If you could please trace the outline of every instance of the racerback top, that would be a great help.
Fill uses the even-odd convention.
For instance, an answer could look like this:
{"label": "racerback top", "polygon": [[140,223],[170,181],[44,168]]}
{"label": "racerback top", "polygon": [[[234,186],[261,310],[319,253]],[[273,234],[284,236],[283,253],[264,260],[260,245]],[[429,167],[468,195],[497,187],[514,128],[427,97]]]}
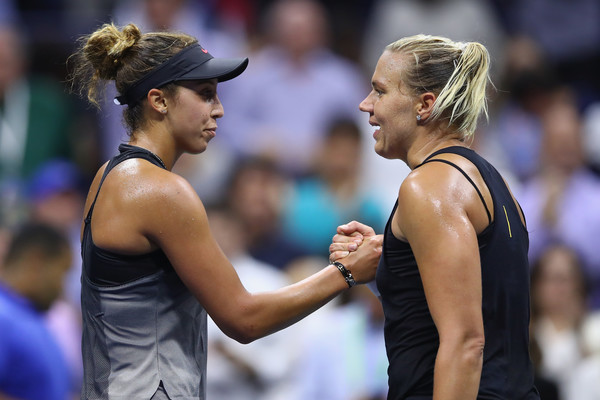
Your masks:
{"label": "racerback top", "polygon": [[[493,166],[473,151],[464,147],[456,146],[439,150],[428,157],[421,165],[430,162],[443,162],[457,168],[475,188],[487,211],[490,224],[478,237],[482,279],[482,309],[485,337],[482,372],[478,399],[531,400],[540,399],[533,383],[533,369],[528,350],[529,344],[529,295],[528,234],[520,218],[519,210],[502,178]],[[377,286],[381,295],[385,318],[384,334],[389,364],[389,400],[431,399],[433,392],[433,371],[439,343],[438,333],[429,311],[417,264],[409,243],[398,239],[392,234],[391,221],[398,205],[397,200],[385,228],[383,249],[376,275]],[[454,153],[466,158],[476,166],[489,190],[493,201],[494,213],[492,218],[480,192],[465,172],[453,163],[432,157],[443,153]]]}
{"label": "racerback top", "polygon": [[132,145],[120,145],[120,154],[111,160],[105,170],[96,195],[85,220],[82,248],[83,267],[81,280],[82,286],[81,298],[83,329],[82,348],[84,367],[84,377],[81,398],[88,400],[102,399],[119,400],[147,400],[151,398],[161,383],[170,398],[181,400],[196,400],[205,399],[206,377],[206,312],[180,279],[161,250],[141,255],[123,255],[98,248],[93,241],[91,227],[92,214],[98,194],[107,175],[119,163],[132,158],[142,158],[164,169],[160,159],[147,150]]}

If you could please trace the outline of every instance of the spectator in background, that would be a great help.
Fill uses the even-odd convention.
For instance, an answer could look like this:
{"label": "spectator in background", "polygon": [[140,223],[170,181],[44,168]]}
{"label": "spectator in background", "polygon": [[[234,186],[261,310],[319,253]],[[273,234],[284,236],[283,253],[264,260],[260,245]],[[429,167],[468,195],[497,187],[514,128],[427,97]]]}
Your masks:
{"label": "spectator in background", "polygon": [[290,183],[289,178],[270,159],[262,158],[249,158],[238,164],[233,172],[227,185],[224,197],[234,213],[240,220],[247,238],[248,252],[254,258],[283,270],[287,269],[291,264],[300,260],[309,254],[302,243],[291,239],[282,229],[282,214],[287,191]]}
{"label": "spectator in background", "polygon": [[[297,358],[300,351],[297,335],[304,323],[273,334],[252,343],[243,345],[226,336],[209,317],[208,351],[207,398],[213,400],[265,400],[290,399],[292,395],[292,383],[298,372]],[[207,209],[209,223],[217,241],[231,262],[245,287],[250,291],[257,292],[275,290],[291,283],[286,274],[273,266],[254,259],[247,251],[247,239],[243,226],[227,206],[214,206]]]}
{"label": "spectator in background", "polygon": [[[494,61],[499,56],[505,39],[504,33],[494,11],[486,1],[472,0],[406,0],[402,1],[388,0],[376,0],[369,20],[366,27],[364,36],[362,60],[367,71],[372,71],[380,55],[380,49],[398,38],[426,32],[429,34],[450,37],[462,41],[478,41],[485,45]],[[496,72],[493,68],[491,74],[493,80]]]}
{"label": "spectator in background", "polygon": [[15,233],[7,252],[1,271],[0,290],[0,398],[6,397],[22,400],[68,400],[71,388],[68,368],[60,349],[45,323],[43,314],[61,294],[64,276],[71,263],[71,254],[68,241],[59,231],[44,225],[27,225]]}
{"label": "spectator in background", "polygon": [[568,97],[563,96],[550,103],[543,113],[542,120],[543,135],[539,169],[535,176],[526,182],[517,195],[527,219],[527,224],[530,235],[530,247],[529,254],[531,261],[539,258],[545,248],[550,244],[558,241],[566,244],[572,248],[580,255],[587,274],[591,281],[591,307],[596,308],[600,307],[600,256],[597,239],[600,235],[600,208],[597,203],[600,198],[600,179],[587,168],[583,157],[581,123],[580,115],[573,101]]}
{"label": "spectator in background", "polygon": [[14,26],[0,26],[0,182],[8,180],[20,182],[29,178],[31,174],[41,163],[52,158],[59,157],[74,159],[75,153],[70,130],[71,106],[63,92],[63,88],[52,80],[28,75],[28,58],[25,34]]}
{"label": "spectator in background", "polygon": [[514,182],[520,184],[535,174],[538,170],[542,137],[541,116],[554,99],[563,93],[553,71],[549,66],[543,52],[534,41],[526,37],[513,37],[506,43],[502,66],[497,83],[498,93],[491,111],[495,116],[489,126],[484,129],[480,144],[483,152],[491,156],[502,168],[513,176]]}
{"label": "spectator in background", "polygon": [[356,65],[332,52],[328,46],[329,35],[325,8],[315,0],[281,0],[273,3],[266,16],[264,31],[267,43],[252,56],[245,79],[233,82],[230,90],[236,94],[228,99],[228,116],[220,125],[223,138],[234,152],[242,156],[266,155],[272,157],[278,166],[295,176],[306,174],[312,165],[313,157],[331,120],[342,116],[357,117],[357,105],[368,88],[365,84],[365,78]]}
{"label": "spectator in background", "polygon": [[581,110],[591,102],[600,100],[600,79],[597,73],[600,67],[600,3],[596,0],[551,1],[537,0],[522,0],[516,1],[492,0],[497,9],[506,30],[511,36],[524,35],[534,40],[548,58],[548,62],[557,72],[560,80],[575,89],[578,106]]}
{"label": "spectator in background", "polygon": [[384,317],[381,302],[365,285],[358,290],[348,294],[345,303],[328,309],[320,315],[322,323],[312,325],[303,332],[301,346],[303,350],[296,374],[299,396],[295,399],[344,400],[385,400],[388,391],[387,364],[383,331]]}
{"label": "spectator in background", "polygon": [[357,124],[351,119],[341,119],[331,123],[326,132],[321,144],[315,152],[313,173],[294,184],[290,195],[284,202],[283,221],[284,233],[294,241],[303,245],[311,254],[328,257],[332,234],[338,226],[352,220],[359,220],[372,227],[377,231],[381,231],[385,224],[385,217],[377,199],[368,192],[363,192],[360,187],[359,179],[363,164],[361,157],[362,141],[362,134]]}
{"label": "spectator in background", "polygon": [[28,183],[28,191],[29,221],[46,224],[58,230],[68,238],[70,247],[72,263],[68,273],[64,275],[63,294],[56,300],[48,311],[46,317],[49,329],[55,336],[68,363],[74,385],[78,391],[81,386],[82,372],[83,367],[81,351],[81,316],[80,305],[81,271],[80,228],[85,196],[84,187],[85,183],[81,172],[74,163],[65,160],[55,159],[44,163],[36,170]]}
{"label": "spectator in background", "polygon": [[531,283],[532,327],[531,332],[539,348],[541,357],[538,373],[543,377],[557,383],[562,398],[567,399],[566,395],[572,379],[574,369],[581,361],[584,355],[582,344],[581,325],[587,313],[587,284],[585,274],[580,261],[574,249],[564,245],[557,244],[546,247],[532,267]]}
{"label": "spectator in background", "polygon": [[588,315],[584,321],[581,329],[583,346],[586,351],[586,357],[577,365],[572,374],[572,377],[565,400],[600,400],[600,381],[598,378],[600,375],[600,312],[595,312]]}
{"label": "spectator in background", "polygon": [[29,211],[28,219],[36,222],[48,224],[59,230],[69,238],[73,254],[73,265],[65,281],[65,295],[70,303],[79,308],[80,296],[81,257],[80,252],[80,228],[86,192],[84,188],[87,184],[81,171],[74,163],[63,159],[52,159],[39,166],[33,174],[27,185],[27,200]]}

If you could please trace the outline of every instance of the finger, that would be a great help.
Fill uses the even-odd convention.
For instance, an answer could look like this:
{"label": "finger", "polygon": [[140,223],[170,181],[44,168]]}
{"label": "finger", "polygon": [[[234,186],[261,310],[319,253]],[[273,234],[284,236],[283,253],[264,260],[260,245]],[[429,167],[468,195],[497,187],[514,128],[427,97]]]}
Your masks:
{"label": "finger", "polygon": [[346,224],[338,226],[337,232],[341,234],[350,235],[356,231],[364,236],[372,236],[376,234],[372,227],[369,226],[356,221],[352,221]]}
{"label": "finger", "polygon": [[363,236],[360,234],[350,236],[341,234],[337,234],[333,236],[332,242],[335,243],[355,243],[360,245],[361,244],[363,240]]}
{"label": "finger", "polygon": [[358,244],[357,244],[353,242],[348,242],[350,243],[334,243],[330,244],[329,249],[329,253],[332,253],[338,251],[344,251],[349,252],[354,251],[358,248]]}
{"label": "finger", "polygon": [[332,253],[331,253],[329,257],[329,261],[332,262],[336,261],[348,256],[350,252],[346,251],[336,251]]}

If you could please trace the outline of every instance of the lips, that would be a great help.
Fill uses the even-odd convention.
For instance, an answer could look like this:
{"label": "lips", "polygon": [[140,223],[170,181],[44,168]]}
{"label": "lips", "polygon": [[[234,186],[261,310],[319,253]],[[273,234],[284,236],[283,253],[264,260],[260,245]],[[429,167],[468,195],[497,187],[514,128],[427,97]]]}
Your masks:
{"label": "lips", "polygon": [[377,137],[376,136],[379,132],[381,128],[379,125],[373,122],[369,122],[370,125],[375,128],[373,133],[373,137]]}

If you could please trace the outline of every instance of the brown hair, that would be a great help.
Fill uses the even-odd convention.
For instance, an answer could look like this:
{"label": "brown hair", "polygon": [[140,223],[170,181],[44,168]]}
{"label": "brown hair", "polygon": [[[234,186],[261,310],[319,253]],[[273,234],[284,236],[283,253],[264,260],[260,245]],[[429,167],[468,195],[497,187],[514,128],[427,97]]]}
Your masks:
{"label": "brown hair", "polygon": [[[135,24],[129,24],[119,29],[112,23],[103,25],[90,35],[83,36],[79,41],[79,48],[69,59],[69,63],[73,62],[73,70],[70,76],[71,90],[88,99],[91,104],[99,108],[108,81],[114,81],[117,90],[122,94],[137,81],[157,66],[163,63],[184,48],[192,44],[197,43],[196,39],[186,34],[162,32],[148,33],[143,34]],[[124,122],[130,134],[139,128],[143,122],[143,112],[142,101],[128,106],[123,111]],[[165,85],[162,89],[169,94],[174,94],[174,84]]]}
{"label": "brown hair", "polygon": [[478,119],[482,112],[487,116],[486,86],[489,79],[489,55],[487,50],[482,44],[475,42],[461,43],[442,37],[423,35],[417,35],[401,39],[385,47],[387,51],[403,53],[412,56],[408,58],[407,69],[403,72],[402,81],[413,93],[418,95],[427,92],[435,93],[437,97],[430,120],[434,121],[447,117],[449,126],[453,126],[460,133],[463,140],[472,136],[476,128]]}

